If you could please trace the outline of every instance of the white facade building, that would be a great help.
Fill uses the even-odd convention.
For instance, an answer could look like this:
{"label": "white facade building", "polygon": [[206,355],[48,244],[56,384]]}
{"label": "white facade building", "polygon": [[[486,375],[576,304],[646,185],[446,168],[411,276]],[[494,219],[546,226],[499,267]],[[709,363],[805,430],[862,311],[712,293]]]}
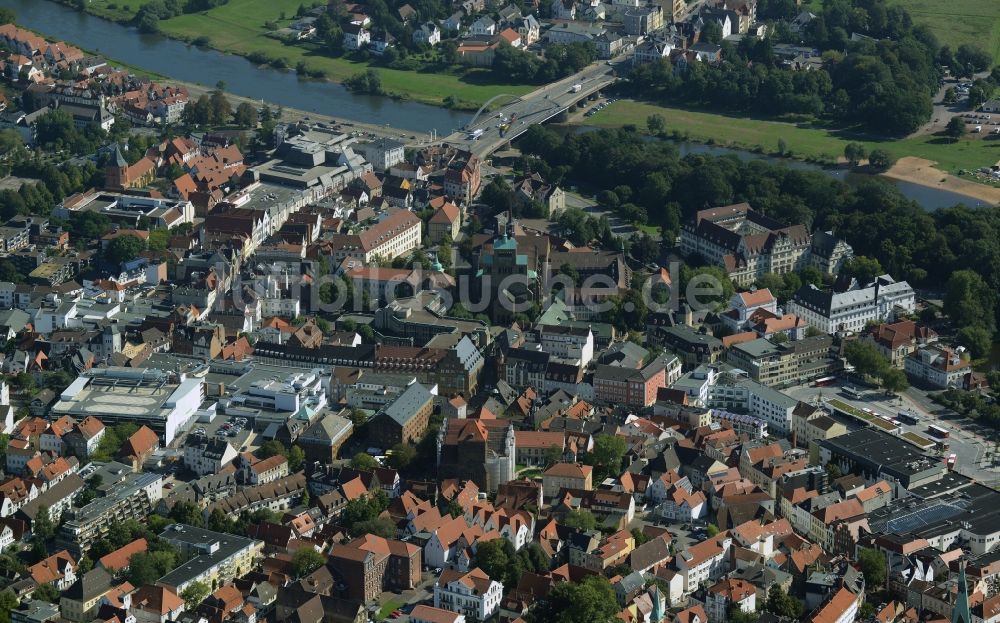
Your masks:
{"label": "white facade building", "polygon": [[434,607],[448,610],[465,615],[469,619],[484,621],[488,619],[499,609],[504,585],[491,579],[479,567],[464,573],[448,569],[442,573],[434,587]]}
{"label": "white facade building", "polygon": [[798,315],[811,326],[830,334],[841,332],[861,332],[869,322],[885,322],[894,320],[898,310],[908,314],[915,311],[915,293],[906,281],[896,282],[888,275],[881,275],[874,283],[862,288],[856,288],[840,293],[822,291],[812,285],[802,286],[788,303],[788,313]]}

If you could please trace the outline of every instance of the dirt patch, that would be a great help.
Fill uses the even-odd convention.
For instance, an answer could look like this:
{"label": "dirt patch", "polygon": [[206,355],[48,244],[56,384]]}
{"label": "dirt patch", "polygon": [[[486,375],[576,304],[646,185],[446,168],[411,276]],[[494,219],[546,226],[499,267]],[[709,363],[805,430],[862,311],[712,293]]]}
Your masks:
{"label": "dirt patch", "polygon": [[945,190],[964,195],[972,199],[995,206],[1000,204],[1000,188],[993,187],[962,179],[934,168],[936,162],[918,157],[902,157],[883,175],[889,178],[915,183],[923,186]]}
{"label": "dirt patch", "polygon": [[29,178],[23,178],[15,176],[7,176],[0,179],[0,190],[19,190],[23,183],[31,184],[39,181],[40,180]]}

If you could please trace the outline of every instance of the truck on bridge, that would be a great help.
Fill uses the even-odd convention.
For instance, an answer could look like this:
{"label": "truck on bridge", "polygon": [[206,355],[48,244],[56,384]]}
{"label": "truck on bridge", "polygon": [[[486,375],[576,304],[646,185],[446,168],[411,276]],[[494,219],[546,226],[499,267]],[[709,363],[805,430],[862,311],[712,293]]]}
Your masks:
{"label": "truck on bridge", "polygon": [[484,131],[483,129],[477,129],[469,132],[468,137],[470,140],[477,140],[483,135]]}
{"label": "truck on bridge", "polygon": [[569,92],[573,93],[577,93],[581,91],[582,89],[582,84],[575,84],[570,88]]}

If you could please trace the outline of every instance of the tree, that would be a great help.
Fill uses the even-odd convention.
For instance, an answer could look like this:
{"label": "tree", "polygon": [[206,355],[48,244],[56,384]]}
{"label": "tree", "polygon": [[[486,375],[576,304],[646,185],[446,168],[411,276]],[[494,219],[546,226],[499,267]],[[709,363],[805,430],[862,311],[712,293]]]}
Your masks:
{"label": "tree", "polygon": [[589,576],[578,583],[568,582],[558,583],[550,592],[544,601],[540,602],[529,614],[530,623],[613,623],[620,609],[613,588],[605,576]]}
{"label": "tree", "polygon": [[858,373],[869,376],[876,377],[880,377],[885,371],[889,365],[888,362],[881,354],[873,344],[853,340],[846,343],[844,347],[844,353],[847,360],[855,369]]}
{"label": "tree", "polygon": [[216,125],[221,125],[228,122],[232,113],[232,108],[230,103],[221,89],[214,90],[209,99],[209,122]]}
{"label": "tree", "polygon": [[35,599],[49,602],[54,604],[59,603],[61,595],[59,590],[54,586],[50,584],[41,584],[34,592],[32,596]]}
{"label": "tree", "polygon": [[853,166],[857,166],[862,159],[864,159],[867,154],[866,149],[864,145],[856,142],[849,142],[844,149],[844,155],[852,167]]}
{"label": "tree", "polygon": [[949,278],[944,299],[944,307],[947,313],[959,327],[974,326],[981,327],[991,332],[995,326],[996,293],[986,282],[980,274],[970,269],[954,271]]}
{"label": "tree", "polygon": [[266,442],[259,448],[258,452],[259,458],[266,459],[276,455],[287,456],[288,451],[282,443],[275,439],[273,439]]}
{"label": "tree", "polygon": [[717,535],[720,531],[718,527],[714,524],[709,523],[706,528],[706,532],[709,537],[713,537]]}
{"label": "tree", "polygon": [[253,128],[257,125],[258,115],[254,106],[248,102],[241,102],[237,107],[234,116],[234,120],[237,125],[243,128]]}
{"label": "tree", "polygon": [[293,445],[289,451],[287,456],[290,472],[297,472],[301,470],[306,458],[304,450],[299,445]]}
{"label": "tree", "polygon": [[48,507],[45,505],[40,505],[37,511],[36,516],[32,524],[32,532],[33,538],[43,543],[50,541],[54,538],[56,531],[56,527],[51,519]]}
{"label": "tree", "polygon": [[617,477],[622,471],[622,462],[626,449],[626,444],[624,438],[605,434],[595,435],[593,451],[585,457],[585,463],[594,467],[594,478],[596,482],[600,482],[609,477]]}
{"label": "tree", "polygon": [[161,577],[171,570],[169,569],[164,570],[153,552],[140,552],[132,555],[129,559],[129,563],[128,568],[125,574],[126,579],[134,586],[141,586],[149,584],[153,584]]}
{"label": "tree", "polygon": [[884,270],[877,259],[860,255],[852,258],[845,263],[841,270],[840,274],[849,278],[853,277],[862,285],[866,285],[873,282],[879,276],[884,274]]}
{"label": "tree", "polygon": [[887,151],[882,149],[873,149],[869,154],[869,165],[875,169],[885,171],[893,164],[893,159]]}
{"label": "tree", "polygon": [[597,525],[597,519],[590,511],[583,509],[579,510],[573,510],[567,513],[565,517],[561,523],[567,527],[579,530],[586,531],[595,529]]}
{"label": "tree", "polygon": [[959,344],[966,347],[969,351],[972,357],[978,359],[987,356],[991,350],[992,346],[992,335],[988,330],[981,326],[965,326],[958,331],[956,338]]}
{"label": "tree", "polygon": [[354,469],[365,471],[372,471],[380,466],[372,456],[362,452],[359,452],[353,456],[350,462],[350,466]]}
{"label": "tree", "polygon": [[130,234],[117,236],[109,243],[104,256],[111,262],[115,264],[119,264],[131,261],[137,258],[141,252],[145,249],[145,242],[139,238]]}
{"label": "tree", "polygon": [[797,599],[791,596],[778,584],[773,584],[769,590],[767,600],[764,609],[776,615],[790,618],[797,621],[802,615],[804,610],[804,604]]}
{"label": "tree", "polygon": [[293,573],[296,578],[301,578],[311,573],[323,565],[325,561],[324,556],[310,546],[299,548],[292,556],[292,565]]}
{"label": "tree", "polygon": [[909,386],[907,378],[903,371],[897,368],[891,367],[887,367],[881,374],[881,381],[882,385],[886,391],[891,394],[895,394],[904,391]]}
{"label": "tree", "polygon": [[649,133],[654,136],[660,136],[664,134],[666,130],[666,122],[663,116],[659,114],[654,114],[649,116],[648,115],[646,122]]}
{"label": "tree", "polygon": [[[0,592],[0,623],[10,623],[10,613],[16,608],[19,603],[18,599],[10,589]],[[0,13],[0,21],[2,21],[2,13]]]}
{"label": "tree", "polygon": [[395,469],[400,470],[406,469],[416,457],[417,453],[415,448],[411,444],[399,443],[392,446],[392,453],[388,458],[389,465]]}
{"label": "tree", "polygon": [[859,563],[867,586],[874,588],[883,586],[886,580],[887,566],[885,556],[877,550],[868,548],[863,548],[859,555]]}
{"label": "tree", "polygon": [[[174,505],[174,507],[170,510],[169,517],[180,523],[191,525],[197,527],[202,527],[204,520],[201,510],[193,503],[181,501]],[[141,584],[133,584],[138,586]]]}
{"label": "tree", "polygon": [[378,517],[376,518],[356,523],[351,530],[351,534],[356,536],[361,535],[370,534],[389,539],[397,538],[397,527],[390,517]]}
{"label": "tree", "polygon": [[512,544],[506,539],[499,538],[479,543],[475,553],[473,566],[482,569],[490,578],[506,584],[510,581],[509,570],[511,559],[515,555]]}
{"label": "tree", "polygon": [[946,135],[956,140],[960,138],[966,134],[967,130],[965,122],[961,117],[953,116],[946,126],[945,131]]}
{"label": "tree", "polygon": [[196,608],[210,593],[210,586],[202,582],[196,581],[191,583],[180,593],[180,597],[183,599],[188,610]]}
{"label": "tree", "polygon": [[4,8],[0,8],[0,25],[11,24],[15,22],[16,18],[15,12],[11,9]]}
{"label": "tree", "polygon": [[556,445],[552,445],[546,450],[544,459],[546,468],[562,461],[564,457],[563,449]]}

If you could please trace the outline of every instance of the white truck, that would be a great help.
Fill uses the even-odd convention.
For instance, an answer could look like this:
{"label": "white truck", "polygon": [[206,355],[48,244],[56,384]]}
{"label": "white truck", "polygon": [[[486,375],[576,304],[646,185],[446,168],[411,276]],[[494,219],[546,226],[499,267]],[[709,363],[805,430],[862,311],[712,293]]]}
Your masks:
{"label": "white truck", "polygon": [[582,89],[582,84],[575,84],[570,88],[570,92],[572,93],[576,93],[581,91]]}
{"label": "white truck", "polygon": [[477,140],[483,135],[484,131],[483,129],[476,129],[468,134],[468,138],[471,140]]}

